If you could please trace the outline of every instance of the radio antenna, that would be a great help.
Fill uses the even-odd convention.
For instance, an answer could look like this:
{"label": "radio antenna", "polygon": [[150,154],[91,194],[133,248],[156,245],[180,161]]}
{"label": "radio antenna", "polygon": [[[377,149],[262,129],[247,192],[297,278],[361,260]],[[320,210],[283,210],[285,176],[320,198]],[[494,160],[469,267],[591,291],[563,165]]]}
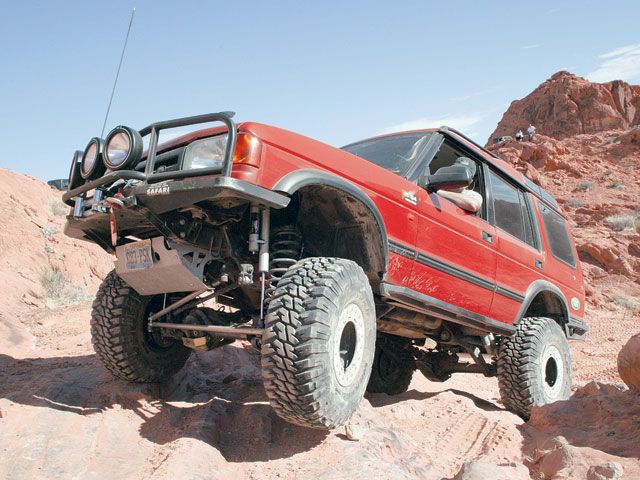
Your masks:
{"label": "radio antenna", "polygon": [[133,8],[130,19],[122,51],[113,86],[110,98],[105,116],[101,133],[100,137],[103,137],[107,121],[109,114],[115,91],[126,49],[129,36],[131,29],[134,16],[135,12],[135,8]]}

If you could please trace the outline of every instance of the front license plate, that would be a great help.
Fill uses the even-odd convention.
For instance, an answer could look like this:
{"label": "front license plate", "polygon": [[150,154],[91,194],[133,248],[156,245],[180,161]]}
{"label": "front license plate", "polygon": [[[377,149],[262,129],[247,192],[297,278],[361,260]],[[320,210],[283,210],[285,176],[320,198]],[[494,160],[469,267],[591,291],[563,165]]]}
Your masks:
{"label": "front license plate", "polygon": [[125,266],[127,270],[132,270],[147,269],[153,267],[153,261],[151,243],[150,239],[138,242],[132,243],[124,246],[125,262]]}

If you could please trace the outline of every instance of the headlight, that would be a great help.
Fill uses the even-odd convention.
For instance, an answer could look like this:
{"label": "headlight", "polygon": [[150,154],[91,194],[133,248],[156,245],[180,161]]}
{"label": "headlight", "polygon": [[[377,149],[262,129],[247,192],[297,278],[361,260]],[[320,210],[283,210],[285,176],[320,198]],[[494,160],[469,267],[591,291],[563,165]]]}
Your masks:
{"label": "headlight", "polygon": [[78,150],[74,153],[69,175],[69,181],[67,191],[71,190],[77,187],[82,183],[82,179],[80,173],[81,162],[83,155],[83,151]]}
{"label": "headlight", "polygon": [[[213,137],[195,141],[190,144],[185,148],[182,158],[181,169],[186,170],[208,168],[222,167],[227,143],[227,133]],[[243,132],[238,134],[235,150],[233,154],[233,163],[251,165],[259,168],[260,163],[261,144],[258,138],[248,133]]]}
{"label": "headlight", "polygon": [[218,135],[218,136],[195,141],[189,144],[184,150],[182,160],[182,170],[188,170],[206,168],[222,167],[227,141],[227,134]]}
{"label": "headlight", "polygon": [[104,173],[105,168],[102,160],[102,156],[104,148],[104,140],[95,136],[90,141],[84,151],[83,157],[82,158],[80,172],[83,179],[96,179]]}
{"label": "headlight", "polygon": [[140,160],[142,154],[143,144],[141,136],[136,130],[123,126],[118,126],[109,133],[106,139],[106,144],[104,158],[105,165],[112,170],[134,168]]}

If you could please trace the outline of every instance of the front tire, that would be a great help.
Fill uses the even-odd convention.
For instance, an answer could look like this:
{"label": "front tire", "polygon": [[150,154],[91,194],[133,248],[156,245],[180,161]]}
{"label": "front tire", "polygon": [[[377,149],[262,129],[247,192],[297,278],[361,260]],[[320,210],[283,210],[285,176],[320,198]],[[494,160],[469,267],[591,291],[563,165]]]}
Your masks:
{"label": "front tire", "polygon": [[92,343],[98,356],[108,370],[117,377],[131,382],[156,382],[164,380],[177,372],[183,367],[191,352],[176,339],[168,339],[155,332],[151,333],[147,331],[148,317],[162,308],[163,295],[141,296],[112,270],[107,276],[101,285],[92,306],[91,325]]}
{"label": "front tire", "polygon": [[373,296],[365,272],[351,260],[320,257],[303,259],[291,267],[280,280],[269,303],[262,349],[262,367],[265,390],[276,413],[289,422],[306,427],[329,429],[341,425],[351,417],[363,397],[371,371],[376,341],[376,320]]}
{"label": "front tire", "polygon": [[553,319],[544,317],[526,317],[518,324],[516,334],[503,340],[498,350],[497,363],[497,372],[501,397],[505,407],[527,421],[530,417],[533,405],[542,405],[569,398],[572,382],[571,355],[567,340],[561,328]]}

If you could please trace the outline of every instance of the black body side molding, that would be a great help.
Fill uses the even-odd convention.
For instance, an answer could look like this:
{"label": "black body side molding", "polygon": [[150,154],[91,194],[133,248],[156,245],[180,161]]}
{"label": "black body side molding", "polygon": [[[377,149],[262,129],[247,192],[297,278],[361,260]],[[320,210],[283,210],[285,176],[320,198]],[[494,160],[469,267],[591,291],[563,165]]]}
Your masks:
{"label": "black body side molding", "polygon": [[513,326],[463,309],[408,288],[381,282],[380,289],[383,298],[387,298],[410,305],[414,308],[420,308],[424,313],[433,315],[451,322],[457,324],[474,328],[499,335],[510,336],[514,334],[517,329]]}

